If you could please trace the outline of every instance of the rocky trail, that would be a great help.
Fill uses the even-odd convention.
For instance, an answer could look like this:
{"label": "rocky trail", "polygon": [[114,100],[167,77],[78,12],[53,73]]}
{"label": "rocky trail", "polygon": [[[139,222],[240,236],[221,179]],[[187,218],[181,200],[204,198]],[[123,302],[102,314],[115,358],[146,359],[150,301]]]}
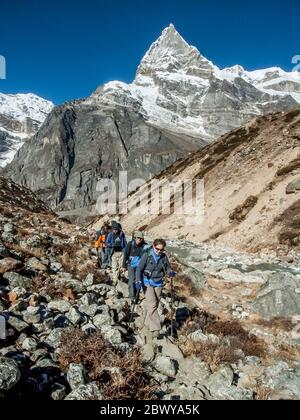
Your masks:
{"label": "rocky trail", "polygon": [[[7,338],[0,341],[0,398],[6,400],[43,399],[63,400],[110,399],[247,399],[298,399],[300,395],[300,373],[299,334],[297,330],[297,316],[300,312],[300,276],[297,255],[293,257],[293,263],[279,261],[275,255],[252,255],[206,245],[196,245],[190,242],[170,241],[169,250],[173,266],[178,273],[174,283],[175,303],[173,309],[169,283],[162,297],[161,316],[163,322],[162,337],[154,341],[155,354],[150,359],[142,337],[138,334],[143,308],[142,302],[137,306],[134,324],[129,326],[130,310],[126,280],[119,282],[117,287],[113,286],[108,272],[96,268],[96,257],[90,254],[90,232],[59,219],[33,196],[16,202],[16,184],[3,182],[1,191],[5,206],[1,207],[0,226],[0,312],[9,316],[6,324]],[[170,319],[175,316],[175,338],[170,337]]]}

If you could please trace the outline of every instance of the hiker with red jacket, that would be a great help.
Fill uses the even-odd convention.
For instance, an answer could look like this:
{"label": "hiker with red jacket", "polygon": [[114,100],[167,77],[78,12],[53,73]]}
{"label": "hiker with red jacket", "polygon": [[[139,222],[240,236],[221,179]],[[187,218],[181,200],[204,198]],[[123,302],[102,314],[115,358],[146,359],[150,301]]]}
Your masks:
{"label": "hiker with red jacket", "polygon": [[111,228],[109,222],[105,222],[101,229],[96,233],[96,236],[95,247],[97,251],[98,257],[99,267],[103,269],[107,268],[109,265],[109,256],[107,251],[106,242],[109,232],[110,234]]}

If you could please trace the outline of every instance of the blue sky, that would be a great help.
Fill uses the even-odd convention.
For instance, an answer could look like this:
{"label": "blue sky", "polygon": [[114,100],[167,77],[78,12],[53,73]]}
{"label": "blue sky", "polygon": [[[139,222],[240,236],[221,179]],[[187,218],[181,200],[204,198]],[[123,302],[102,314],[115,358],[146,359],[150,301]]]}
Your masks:
{"label": "blue sky", "polygon": [[272,66],[279,66],[289,71],[293,68],[291,60],[294,55],[300,54],[300,41],[299,28],[300,0],[254,0],[246,2],[229,0],[225,1],[199,0],[97,0],[50,0],[12,0],[2,2],[0,10],[0,55],[5,56],[7,67],[7,80],[0,80],[0,92],[9,93],[32,92],[51,100],[57,104],[72,99],[85,97],[92,93],[100,84],[112,80],[132,81],[138,64],[151,43],[159,36],[162,30],[172,22],[184,38],[199,49],[206,57],[221,67],[240,64],[250,70]]}

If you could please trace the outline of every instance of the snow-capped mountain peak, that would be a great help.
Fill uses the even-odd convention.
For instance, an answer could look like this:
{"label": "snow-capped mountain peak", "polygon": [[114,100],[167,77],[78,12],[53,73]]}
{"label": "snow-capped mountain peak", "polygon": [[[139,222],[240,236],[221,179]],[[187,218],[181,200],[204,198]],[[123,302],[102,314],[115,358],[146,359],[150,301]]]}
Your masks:
{"label": "snow-capped mountain peak", "polygon": [[15,154],[24,143],[28,137],[36,133],[39,128],[55,105],[51,102],[31,93],[27,94],[6,94],[0,93],[0,167],[3,167],[11,162]]}
{"label": "snow-capped mountain peak", "polygon": [[27,94],[4,94],[0,93],[0,114],[12,117],[20,121],[24,121],[27,117],[38,122],[43,122],[47,116],[54,106],[55,105],[51,102],[31,93]]}
{"label": "snow-capped mountain peak", "polygon": [[132,84],[125,84],[121,82],[111,82],[101,87],[87,100],[110,106],[119,105],[132,108],[142,114],[149,123],[157,127],[169,130],[177,134],[189,135],[210,142],[229,131],[240,126],[253,117],[267,113],[294,108],[300,101],[300,73],[288,73],[277,67],[253,71],[247,71],[240,65],[222,69],[215,65],[199,52],[197,48],[189,45],[171,23],[151,46],[143,58],[138,68],[135,79]]}
{"label": "snow-capped mountain peak", "polygon": [[178,72],[205,78],[210,78],[213,72],[214,66],[211,62],[201,55],[197,48],[188,44],[177,31],[172,23],[169,27],[164,30],[158,40],[152,44],[150,48],[142,60],[140,65],[138,68],[135,83],[144,85],[143,77],[153,77],[157,72],[171,73]]}

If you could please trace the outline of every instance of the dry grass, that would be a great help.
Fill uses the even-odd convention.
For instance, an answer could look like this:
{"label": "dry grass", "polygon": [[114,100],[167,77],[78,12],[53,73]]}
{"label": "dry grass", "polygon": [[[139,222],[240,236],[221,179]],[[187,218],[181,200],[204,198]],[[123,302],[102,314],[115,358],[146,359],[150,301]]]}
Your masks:
{"label": "dry grass", "polygon": [[215,321],[216,317],[210,314],[205,311],[195,308],[191,313],[190,317],[189,318],[183,325],[180,330],[181,335],[185,336],[186,337],[190,334],[201,329],[202,330],[204,330],[206,326],[207,325]]}
{"label": "dry grass", "polygon": [[300,157],[297,157],[297,158],[290,162],[289,164],[278,170],[276,175],[278,176],[282,176],[286,175],[295,170],[300,169]]}
{"label": "dry grass", "polygon": [[279,217],[274,220],[274,224],[281,224],[282,226],[281,230],[278,237],[280,244],[285,244],[289,246],[299,246],[300,244],[300,200],[298,200],[283,213]]}
{"label": "dry grass", "polygon": [[298,347],[287,344],[281,344],[277,352],[274,357],[279,360],[284,360],[290,362],[300,362],[300,352]]}
{"label": "dry grass", "polygon": [[69,253],[65,251],[63,254],[58,256],[58,260],[62,265],[65,271],[71,274],[76,278],[80,280],[85,279],[88,274],[93,274],[96,283],[105,283],[109,284],[112,280],[102,272],[98,270],[97,260],[92,261],[88,254],[88,249],[80,249],[74,250],[74,249]]}
{"label": "dry grass", "polygon": [[14,214],[14,211],[11,209],[6,208],[8,207],[1,207],[1,215],[8,218],[13,218]]}
{"label": "dry grass", "polygon": [[256,322],[256,324],[272,329],[279,329],[288,332],[292,331],[295,327],[295,325],[292,321],[292,320],[288,318],[276,317],[270,320],[266,320],[262,319]]}
{"label": "dry grass", "polygon": [[263,386],[260,386],[256,388],[255,393],[255,400],[269,400],[270,397],[273,391],[268,388]]}
{"label": "dry grass", "polygon": [[45,257],[45,253],[44,249],[40,248],[33,248],[22,246],[17,244],[13,244],[6,242],[4,243],[5,247],[9,249],[10,250],[14,250],[14,251],[22,253],[25,260],[32,257],[41,258]]}
{"label": "dry grass", "polygon": [[249,334],[238,321],[216,321],[207,325],[204,330],[206,334],[214,334],[218,336],[231,338],[231,342],[232,346],[236,349],[240,349],[244,352],[245,356],[255,356],[260,358],[264,358],[267,354],[266,347],[266,343],[262,340],[254,336]]}
{"label": "dry grass", "polygon": [[193,356],[199,357],[208,364],[212,372],[218,371],[221,365],[227,364],[231,364],[235,363],[239,360],[239,356],[234,353],[234,349],[225,345],[224,343],[218,344],[218,345],[211,342],[203,343],[196,343],[189,339],[180,347],[186,357]]}
{"label": "dry grass", "polygon": [[81,244],[78,243],[72,244],[65,243],[67,244],[59,244],[53,245],[53,248],[58,260],[62,264],[64,271],[65,271],[80,279],[84,279],[88,273],[94,273],[96,269],[95,264],[91,260],[88,253],[88,248],[83,248]]}
{"label": "dry grass", "polygon": [[111,400],[123,400],[127,399],[142,400],[154,399],[155,388],[152,380],[147,373],[138,350],[126,354],[114,348],[110,343],[105,340],[99,331],[90,336],[85,335],[82,331],[78,329],[71,328],[65,330],[62,335],[60,354],[59,361],[62,370],[66,371],[70,363],[82,364],[87,370],[89,379],[93,381],[97,381],[101,389],[104,399]]}
{"label": "dry grass", "polygon": [[239,223],[245,220],[250,211],[254,208],[258,201],[258,198],[255,196],[251,196],[247,198],[247,199],[244,203],[236,208],[229,216],[230,221],[233,222],[237,222]]}
{"label": "dry grass", "polygon": [[[240,357],[239,352],[241,349],[245,356],[255,356],[261,358],[265,358],[268,354],[265,342],[262,340],[248,333],[238,321],[222,321],[218,320],[213,316],[203,311],[198,310],[193,313],[191,317],[183,326],[180,331],[181,337],[181,348],[185,356],[197,356],[208,363],[212,371],[216,370],[223,364],[229,364],[237,362]],[[221,344],[215,344],[211,342],[199,343],[193,342],[189,337],[190,334],[201,329],[206,335],[211,334],[218,336]]]}
{"label": "dry grass", "polygon": [[50,278],[46,278],[42,276],[38,276],[34,278],[32,282],[31,289],[33,293],[37,293],[39,294],[44,291],[47,295],[51,297],[51,299],[60,299],[64,298],[67,294],[67,289],[61,285],[56,285]]}

